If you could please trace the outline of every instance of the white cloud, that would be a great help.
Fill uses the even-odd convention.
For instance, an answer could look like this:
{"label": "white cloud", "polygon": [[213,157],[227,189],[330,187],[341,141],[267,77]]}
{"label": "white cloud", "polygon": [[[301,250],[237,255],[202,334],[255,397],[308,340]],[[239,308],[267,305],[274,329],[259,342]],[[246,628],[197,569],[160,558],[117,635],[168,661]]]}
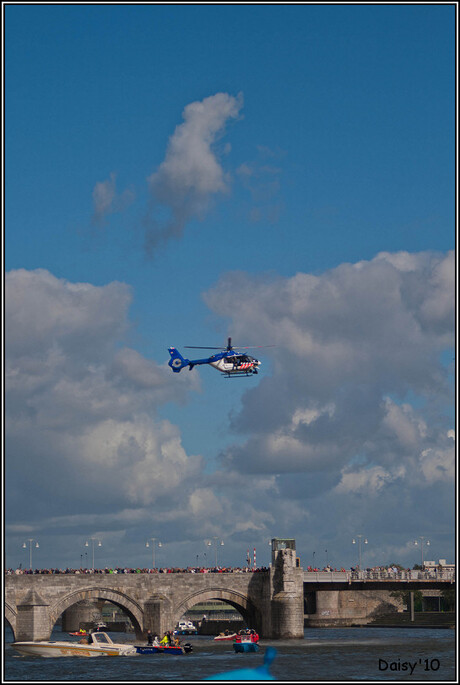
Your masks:
{"label": "white cloud", "polygon": [[[453,391],[440,355],[454,343],[454,254],[420,253],[380,253],[373,260],[341,265],[318,276],[301,272],[290,278],[251,276],[240,272],[227,273],[204,297],[209,307],[228,320],[232,338],[276,345],[263,351],[260,382],[242,396],[241,410],[232,415],[232,428],[239,440],[221,453],[222,468],[243,473],[252,480],[267,475],[276,479],[271,501],[276,520],[283,521],[281,501],[295,502],[314,528],[316,539],[337,530],[336,543],[341,545],[339,531],[366,525],[378,535],[392,527],[404,534],[415,536],[418,526],[431,528],[427,511],[436,510],[438,530],[452,531],[454,460],[453,440],[447,436],[452,422],[444,408],[453,404]],[[307,544],[315,545],[313,533],[299,530],[298,535]],[[385,523],[376,514],[385,511]],[[400,521],[394,521],[398,509]]]}
{"label": "white cloud", "polygon": [[117,502],[117,509],[150,505],[167,495],[176,497],[181,489],[193,491],[195,481],[201,471],[201,459],[185,454],[177,427],[157,418],[157,410],[164,402],[184,400],[188,391],[197,387],[198,377],[186,376],[184,383],[174,383],[169,368],[144,358],[134,350],[120,346],[129,327],[127,315],[132,293],[124,283],[112,283],[101,287],[58,279],[44,269],[35,271],[17,270],[6,274],[6,437],[8,444],[9,491],[13,494],[9,512],[12,519],[25,514],[24,502],[13,495],[20,489],[30,494],[27,516],[37,519],[42,501],[48,502],[47,517],[62,506],[60,492],[68,500],[66,513],[83,508],[89,513],[97,512],[101,503]]}
{"label": "white cloud", "polygon": [[455,479],[455,439],[453,435],[453,431],[448,431],[446,438],[443,444],[423,450],[420,455],[420,468],[428,484],[437,481],[444,481],[448,483],[454,483]]}
{"label": "white cloud", "polygon": [[[215,142],[223,135],[227,121],[238,117],[243,101],[242,94],[234,97],[226,93],[218,93],[199,101],[193,102],[186,106],[183,113],[184,123],[177,126],[169,141],[165,159],[156,171],[148,179],[149,187],[156,206],[166,207],[170,211],[171,217],[165,220],[152,219],[146,235],[146,248],[150,253],[161,243],[181,236],[186,223],[192,218],[203,218],[208,208],[211,198],[217,194],[229,192],[229,181],[216,155]],[[230,148],[226,147],[223,153],[228,153]]]}
{"label": "white cloud", "polygon": [[402,465],[391,472],[379,466],[375,466],[370,468],[352,472],[343,472],[340,483],[336,486],[335,491],[340,494],[354,492],[362,492],[368,495],[373,495],[390,483],[405,476],[405,469]]}
{"label": "white cloud", "polygon": [[96,183],[96,184],[93,190],[93,204],[94,212],[93,217],[95,221],[100,221],[105,216],[112,211],[113,202],[115,198],[116,190],[116,177],[114,173],[111,173],[109,179],[105,181]]}
{"label": "white cloud", "polygon": [[[6,273],[6,431],[7,515],[6,528],[13,550],[20,547],[19,536],[30,535],[40,536],[41,559],[53,549],[61,561],[71,555],[76,566],[74,551],[86,536],[97,534],[104,539],[104,555],[115,545],[119,562],[124,554],[126,564],[142,537],[152,535],[152,527],[161,527],[164,545],[172,540],[191,544],[205,536],[224,535],[230,549],[232,535],[240,546],[242,530],[263,531],[273,521],[267,496],[273,492],[273,478],[263,476],[253,487],[250,502],[240,474],[206,474],[201,456],[186,453],[178,426],[159,417],[159,409],[168,402],[184,403],[190,391],[199,389],[199,374],[173,375],[167,365],[159,365],[123,344],[130,327],[128,315],[132,296],[130,287],[120,282],[101,286],[61,280],[45,270],[27,271],[23,269]],[[229,486],[233,478],[236,489]]]}
{"label": "white cloud", "polygon": [[[129,329],[130,287],[120,282],[97,287],[58,279],[45,270],[9,272],[6,276],[6,451],[8,532],[15,537],[31,532],[65,537],[94,534],[94,530],[129,550],[135,537],[152,535],[152,522],[164,529],[167,540],[192,546],[194,540],[215,536],[226,538],[226,549],[264,544],[273,536],[296,536],[299,550],[344,549],[344,540],[358,531],[378,540],[393,531],[394,540],[381,543],[381,550],[399,550],[418,533],[431,534],[433,520],[445,540],[452,526],[454,463],[454,432],[442,408],[454,399],[440,355],[453,341],[453,255],[424,254],[418,255],[379,255],[372,261],[343,265],[321,275],[299,274],[289,279],[253,277],[240,273],[227,274],[205,297],[210,307],[231,320],[232,338],[277,345],[262,352],[263,365],[257,383],[242,396],[241,410],[231,415],[231,428],[239,438],[221,454],[221,468],[209,474],[200,456],[186,453],[178,427],[159,417],[159,408],[167,402],[185,402],[189,392],[198,388],[199,375],[173,376],[166,365],[159,365],[123,344]],[[236,317],[234,299],[241,303]]]}

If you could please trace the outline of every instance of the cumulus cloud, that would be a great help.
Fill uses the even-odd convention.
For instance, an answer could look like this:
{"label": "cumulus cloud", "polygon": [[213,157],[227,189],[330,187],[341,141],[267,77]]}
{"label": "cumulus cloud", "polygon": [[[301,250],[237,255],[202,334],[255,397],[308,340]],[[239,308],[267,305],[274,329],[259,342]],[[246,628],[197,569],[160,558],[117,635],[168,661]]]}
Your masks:
{"label": "cumulus cloud", "polygon": [[253,542],[254,534],[260,535],[273,520],[266,495],[273,492],[273,478],[261,478],[252,486],[252,497],[248,502],[243,478],[220,472],[208,474],[202,456],[186,452],[178,426],[160,416],[160,409],[167,403],[185,403],[192,390],[199,390],[199,374],[173,375],[166,364],[160,365],[124,344],[130,332],[129,311],[133,293],[127,284],[114,282],[103,286],[68,282],[43,269],[32,271],[21,269],[7,272],[5,305],[6,347],[6,521],[8,557],[16,560],[25,535],[40,538],[40,564],[77,566],[77,553],[87,536],[96,535],[104,540],[103,554],[111,554],[109,564],[117,563],[131,565],[145,554],[145,539],[159,528],[165,551],[171,541],[175,549],[189,545],[189,562],[195,561],[196,541],[205,537],[220,536],[226,538],[226,550]]}
{"label": "cumulus cloud", "polygon": [[199,376],[186,375],[182,382],[173,384],[168,366],[161,366],[122,344],[130,325],[127,316],[133,293],[125,283],[113,283],[97,287],[87,283],[70,283],[44,270],[28,271],[21,269],[6,274],[6,427],[9,516],[14,526],[24,517],[38,522],[46,511],[46,516],[60,513],[66,501],[66,514],[83,510],[94,517],[108,510],[151,506],[168,496],[173,503],[181,490],[192,492],[202,468],[200,456],[186,455],[177,426],[158,418],[158,408],[167,401],[182,402],[192,388],[198,389]]}
{"label": "cumulus cloud", "polygon": [[[146,236],[146,249],[151,254],[159,244],[182,235],[186,223],[193,218],[203,218],[209,206],[211,198],[217,194],[229,192],[229,179],[219,161],[215,147],[216,141],[223,135],[227,121],[238,118],[243,102],[242,94],[235,97],[225,93],[218,93],[199,101],[193,102],[186,106],[183,112],[184,122],[177,126],[169,141],[165,158],[157,170],[148,179],[149,188],[154,202],[153,216],[149,218]],[[159,218],[159,212],[166,210],[170,215],[166,218]]]}
{"label": "cumulus cloud", "polygon": [[[440,360],[443,352],[454,344],[454,253],[382,253],[369,261],[341,265],[318,276],[301,272],[290,278],[251,276],[238,272],[227,273],[204,297],[210,309],[229,319],[233,340],[252,340],[277,346],[264,352],[263,376],[258,385],[243,396],[241,411],[232,414],[232,428],[239,440],[221,452],[221,466],[229,471],[275,478],[279,498],[295,499],[320,532],[333,529],[333,517],[353,523],[346,510],[353,503],[359,527],[366,523],[377,528],[380,524],[364,512],[393,506],[398,499],[403,502],[401,528],[414,529],[414,520],[440,496],[446,505],[439,522],[444,531],[452,529],[454,449],[449,414],[443,410],[453,403],[452,382]],[[315,512],[320,495],[322,520]],[[327,505],[334,514],[329,516],[324,509]],[[239,302],[237,313],[233,302]]]}
{"label": "cumulus cloud", "polygon": [[190,391],[198,389],[199,374],[172,375],[166,365],[160,366],[126,345],[132,291],[124,282],[97,286],[60,280],[45,270],[9,272],[6,277],[6,456],[8,530],[12,536],[43,534],[47,525],[65,546],[72,537],[95,534],[126,550],[152,532],[152,522],[164,529],[166,538],[190,549],[194,561],[193,541],[214,536],[225,538],[225,552],[255,544],[265,546],[271,536],[295,537],[304,566],[310,562],[306,555],[317,550],[316,563],[323,565],[318,549],[328,550],[329,561],[340,566],[347,558],[345,541],[360,532],[368,536],[367,563],[396,561],[402,549],[411,561],[407,541],[422,533],[432,535],[433,554],[436,540],[442,557],[452,534],[455,441],[450,414],[445,411],[453,401],[451,380],[441,361],[443,352],[453,345],[454,295],[453,253],[381,254],[369,261],[341,265],[323,274],[300,273],[290,278],[254,277],[238,272],[227,274],[204,296],[209,307],[230,320],[233,340],[277,345],[263,351],[261,373],[229,419],[236,440],[220,454],[220,467],[211,473],[200,456],[186,453],[178,426],[160,417],[160,408],[168,402],[185,402]]}

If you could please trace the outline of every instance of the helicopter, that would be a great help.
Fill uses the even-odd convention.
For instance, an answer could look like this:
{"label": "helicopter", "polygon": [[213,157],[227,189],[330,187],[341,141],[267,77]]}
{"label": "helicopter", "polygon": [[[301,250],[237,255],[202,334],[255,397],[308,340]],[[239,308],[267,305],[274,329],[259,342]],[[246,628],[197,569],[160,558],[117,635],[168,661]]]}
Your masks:
{"label": "helicopter", "polygon": [[[183,367],[188,366],[191,371],[195,365],[199,365],[208,364],[219,371],[224,373],[226,378],[256,375],[261,362],[257,359],[245,353],[240,352],[234,349],[231,343],[231,337],[229,337],[226,348],[212,347],[184,346],[188,349],[196,349],[219,350],[221,351],[206,358],[193,360],[185,359],[175,347],[167,348],[171,357],[168,363],[174,373],[179,373]],[[250,347],[242,347],[238,349],[250,349]],[[250,346],[253,347],[262,347],[260,346]]]}

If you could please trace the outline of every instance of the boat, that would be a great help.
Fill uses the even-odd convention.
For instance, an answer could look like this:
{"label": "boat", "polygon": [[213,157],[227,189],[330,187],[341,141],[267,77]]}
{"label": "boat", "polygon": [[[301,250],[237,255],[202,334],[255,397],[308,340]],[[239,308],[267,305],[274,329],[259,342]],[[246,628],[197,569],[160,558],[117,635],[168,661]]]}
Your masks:
{"label": "boat", "polygon": [[195,625],[190,621],[179,621],[177,626],[173,632],[176,635],[195,635],[199,633]]}
{"label": "boat", "polygon": [[158,645],[135,645],[136,652],[143,655],[150,654],[162,653],[169,654],[183,654],[191,652],[194,648],[188,642],[187,644],[176,646],[172,645],[168,646]]}
{"label": "boat", "polygon": [[230,641],[235,639],[237,635],[237,633],[233,632],[234,633],[230,633],[226,630],[227,634],[223,633],[221,633],[213,638],[215,642],[216,641]]}
{"label": "boat", "polygon": [[88,634],[86,630],[79,629],[81,630],[74,632],[70,632],[67,634],[74,636],[86,637]]}
{"label": "boat", "polygon": [[259,637],[255,630],[251,629],[241,630],[235,638],[233,644],[234,651],[238,653],[241,652],[255,652],[259,651],[258,640],[259,642]]}
{"label": "boat", "polygon": [[122,643],[114,643],[108,635],[104,632],[94,632],[87,638],[91,640],[90,644],[73,641],[35,641],[13,642],[11,646],[21,654],[28,656],[57,657],[73,656],[82,657],[115,656],[127,656],[136,655],[137,651],[133,645]]}
{"label": "boat", "polygon": [[105,622],[103,621],[97,621],[99,622],[95,622],[95,631],[103,631],[107,630],[107,626]]}
{"label": "boat", "polygon": [[257,643],[248,641],[243,641],[241,642],[234,642],[233,645],[234,650],[236,653],[249,652],[259,652],[259,646]]}

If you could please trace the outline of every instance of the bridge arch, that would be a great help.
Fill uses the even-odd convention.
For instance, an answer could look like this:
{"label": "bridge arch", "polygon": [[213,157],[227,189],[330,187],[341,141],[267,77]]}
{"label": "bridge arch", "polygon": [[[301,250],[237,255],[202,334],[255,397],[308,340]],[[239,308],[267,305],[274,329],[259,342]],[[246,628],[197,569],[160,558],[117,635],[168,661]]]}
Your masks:
{"label": "bridge arch", "polygon": [[208,601],[215,600],[223,601],[236,609],[243,617],[247,625],[261,633],[262,618],[261,611],[248,596],[240,592],[220,587],[215,587],[197,591],[189,595],[174,607],[172,616],[174,624],[178,622],[184,613],[190,609],[196,604]]}
{"label": "bridge arch", "polygon": [[50,608],[50,622],[51,630],[59,617],[65,610],[77,603],[84,600],[99,599],[103,599],[111,602],[125,611],[132,621],[136,634],[141,634],[143,630],[144,620],[144,612],[141,606],[134,600],[126,594],[110,588],[106,588],[90,587],[81,589],[70,593],[62,598]]}
{"label": "bridge arch", "polygon": [[10,606],[6,601],[4,607],[4,615],[5,619],[9,624],[12,630],[14,638],[15,639],[17,620],[17,611]]}

